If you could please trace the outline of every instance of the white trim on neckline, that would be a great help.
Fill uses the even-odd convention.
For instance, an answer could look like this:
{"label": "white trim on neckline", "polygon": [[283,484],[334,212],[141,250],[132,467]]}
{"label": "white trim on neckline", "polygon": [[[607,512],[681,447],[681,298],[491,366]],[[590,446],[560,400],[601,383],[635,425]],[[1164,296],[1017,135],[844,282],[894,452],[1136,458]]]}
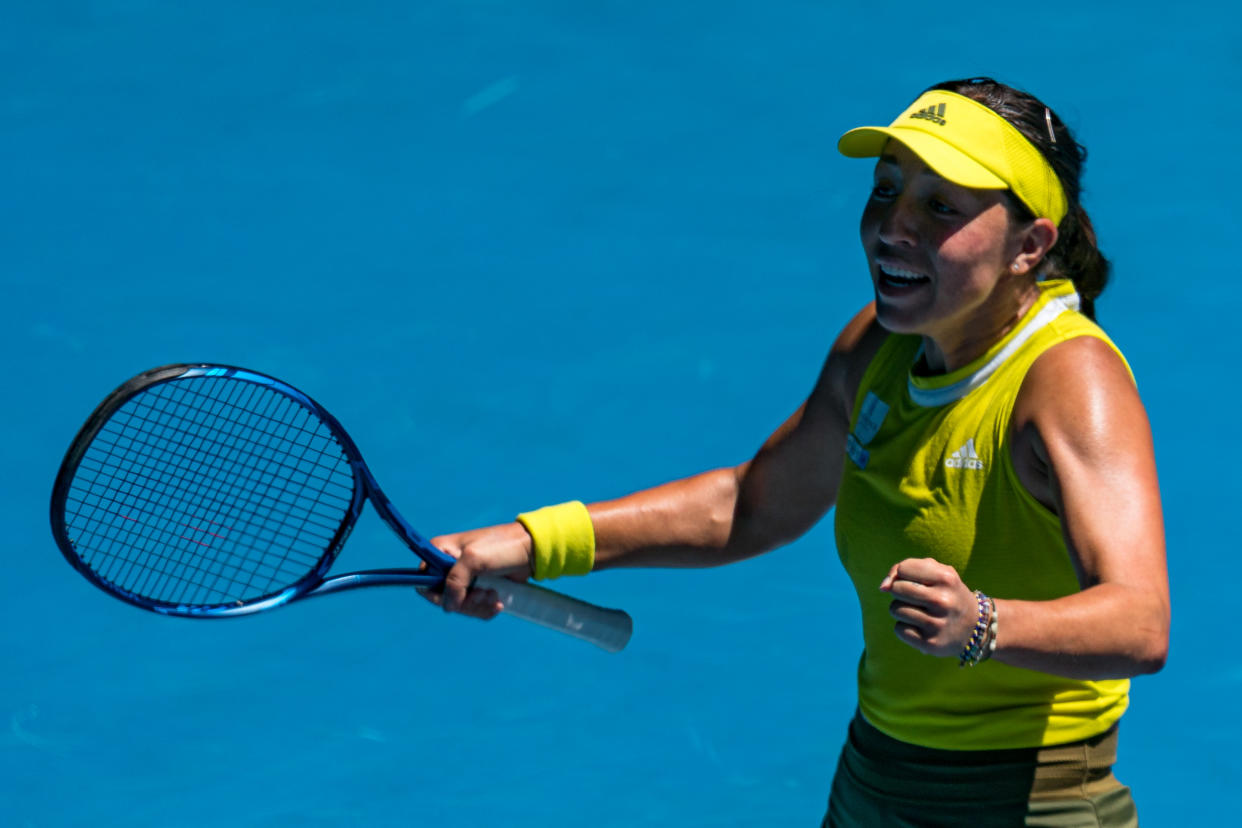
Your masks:
{"label": "white trim on neckline", "polygon": [[959,400],[986,382],[1011,356],[1037,332],[1065,312],[1079,309],[1080,303],[1077,293],[1073,292],[1063,296],[1051,296],[1043,307],[1023,325],[1020,331],[1001,349],[976,370],[956,382],[942,387],[930,388],[920,388],[915,384],[913,376],[907,376],[908,392],[913,402],[922,407],[939,407]]}

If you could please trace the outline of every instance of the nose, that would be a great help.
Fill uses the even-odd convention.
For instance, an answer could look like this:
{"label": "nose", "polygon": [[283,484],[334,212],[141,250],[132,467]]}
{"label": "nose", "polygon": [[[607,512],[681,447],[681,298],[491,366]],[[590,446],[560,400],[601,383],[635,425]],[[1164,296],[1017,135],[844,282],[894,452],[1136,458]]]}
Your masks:
{"label": "nose", "polygon": [[887,204],[880,218],[878,229],[879,240],[886,244],[896,246],[904,245],[908,246],[914,244],[917,238],[914,210],[906,197],[902,194]]}

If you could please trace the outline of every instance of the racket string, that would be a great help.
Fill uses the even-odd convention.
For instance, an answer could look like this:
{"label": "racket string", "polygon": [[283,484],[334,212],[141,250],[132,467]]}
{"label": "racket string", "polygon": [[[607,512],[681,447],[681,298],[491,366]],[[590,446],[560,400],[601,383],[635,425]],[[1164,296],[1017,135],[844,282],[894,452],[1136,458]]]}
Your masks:
{"label": "racket string", "polygon": [[[188,430],[183,427],[184,435],[178,435],[183,439],[176,439],[165,430],[154,428],[149,413],[144,413],[143,408],[139,406],[133,410],[134,418],[149,424],[144,426],[142,431],[135,432],[135,439],[131,440],[130,446],[132,450],[137,443],[143,445],[147,451],[137,456],[147,458],[151,457],[153,448],[158,449],[155,441],[149,439],[145,440],[136,439],[138,435],[146,434],[164,437],[162,442],[165,447],[173,449],[169,456],[175,456],[183,460],[189,457],[187,450],[196,450],[202,455],[201,446],[187,445],[186,438],[194,439],[200,443],[203,435],[201,428]],[[193,506],[195,512],[201,511],[205,504],[202,502],[204,492],[210,492],[219,485],[218,475],[212,475],[211,479],[194,478],[186,474],[182,478],[187,481],[198,481],[196,485],[191,486],[191,494],[195,495]],[[165,567],[152,565],[147,567],[145,572],[146,580],[133,584],[135,590],[144,594],[162,592],[157,587],[159,577],[167,575]],[[182,527],[187,527],[191,515],[187,513],[171,518],[174,524],[170,530],[174,532],[181,532],[180,539],[206,546],[199,541],[185,535]],[[150,545],[156,543],[162,548],[173,538],[166,533],[160,538],[148,531],[143,536],[148,542],[141,551],[150,552]],[[193,557],[188,561],[183,557],[166,559],[165,563],[179,566],[189,566],[205,573],[211,571],[193,566]],[[148,407],[148,411],[155,411],[167,415],[159,419],[163,422],[176,413],[153,404]],[[181,600],[184,596],[170,593],[167,597],[174,602]],[[208,496],[208,500],[214,500],[215,511],[219,511],[221,504],[218,499]],[[198,466],[197,469],[188,469],[189,473],[200,472],[204,466]],[[124,558],[120,563],[135,563],[132,558]],[[150,501],[144,502],[138,504],[148,507],[152,505]],[[224,571],[217,569],[216,575],[225,575]],[[250,585],[240,582],[235,585],[244,587]],[[164,483],[163,479],[155,481],[162,487]],[[115,579],[115,573],[104,572]],[[169,516],[165,513],[161,517],[167,520]],[[204,491],[193,492],[193,489],[199,489]],[[139,466],[150,467],[150,463]],[[152,399],[152,404],[160,401]],[[163,557],[156,555],[157,561]],[[184,427],[184,421],[178,424]],[[185,581],[187,587],[190,581]],[[160,505],[167,506],[166,502]],[[184,472],[184,462],[182,468]]]}
{"label": "racket string", "polygon": [[329,428],[300,403],[271,388],[221,377],[187,379],[150,387],[123,405],[91,444],[73,482],[74,504],[67,504],[67,524],[83,559],[103,577],[125,590],[167,603],[201,605],[251,600],[288,585],[314,571],[353,506],[353,468]]}
{"label": "racket string", "polygon": [[[164,476],[152,476],[150,445],[139,451],[138,446],[149,441],[126,440],[126,430],[119,430],[117,442],[100,457],[105,472],[123,474],[116,496],[103,498],[115,516],[138,526],[116,525],[106,535],[111,542],[121,538],[135,554],[118,554],[112,543],[102,551],[115,557],[109,569],[106,561],[97,565],[102,575],[116,581],[123,581],[139,592],[157,592],[158,581],[164,577],[169,566],[187,566],[194,568],[193,559],[179,553],[180,544],[168,545],[179,537],[183,540],[194,540],[193,533],[186,533],[186,526],[203,507],[201,496],[192,491],[184,492],[182,500],[194,501],[171,514],[168,487]],[[128,468],[119,467],[109,456],[128,449],[132,455]],[[157,525],[150,521],[137,522],[133,515],[135,508],[140,514],[156,515],[162,522]],[[140,580],[129,579],[124,570],[136,566]],[[152,545],[159,549],[168,549],[171,554],[167,556],[155,554]],[[169,446],[182,441],[168,440],[165,444]]]}
{"label": "racket string", "polygon": [[[165,468],[172,457],[184,459],[187,447],[186,440],[195,436],[179,422],[180,432],[169,433],[163,425],[171,412],[157,407],[158,399],[153,396],[142,401],[148,404],[145,410],[141,402],[135,405],[123,425],[118,422],[112,449],[128,451],[130,456],[121,454],[122,459],[129,461],[126,477],[133,484],[135,477],[145,478],[146,490],[157,493],[157,501],[142,497],[132,486],[122,488],[127,499],[116,503],[123,507],[141,506],[147,513],[158,515],[163,525],[151,525],[138,535],[146,543],[133,545],[141,558],[119,557],[117,562],[119,566],[148,564],[138,574],[144,578],[132,584],[136,591],[144,593],[162,593],[158,586],[161,579],[166,578],[169,566],[186,566],[195,569],[194,558],[160,556],[152,547],[178,552],[180,545],[168,546],[180,532],[180,539],[194,541],[183,532],[192,512],[200,512],[204,506],[201,492],[194,491],[204,484],[202,478],[183,477],[187,481],[198,481],[187,486],[182,498],[192,508],[181,510],[181,514],[169,515],[170,505],[166,474],[160,474],[156,464],[162,460]],[[117,570],[103,570],[105,576],[117,579]],[[169,594],[168,599],[175,601],[182,596]],[[152,413],[163,411],[164,417],[154,417]],[[130,429],[138,420],[140,431]]]}
{"label": "racket string", "polygon": [[[271,490],[276,479],[271,470],[273,453],[254,440],[240,440],[230,447],[203,430],[200,423],[192,423],[190,451],[202,457],[205,441],[211,444],[212,452],[206,460],[219,460],[208,481],[207,491],[213,491],[220,483],[228,464],[238,462],[237,445],[250,445],[249,457],[245,463],[234,467],[243,470],[240,490],[255,495],[244,499],[244,507],[252,513],[259,504],[271,499]],[[262,410],[251,409],[248,397],[234,405],[232,401],[210,398],[212,416],[229,416],[235,418],[240,426],[257,429],[261,435],[272,440],[284,440],[288,435],[259,427],[260,423],[272,424],[278,429],[281,423],[275,416],[284,413],[292,403],[284,398],[270,393]],[[263,589],[286,570],[291,545],[279,561],[261,557],[249,570],[238,569],[238,574],[247,578],[241,584],[246,591],[254,590],[256,578],[263,577],[258,588]],[[256,538],[267,542],[270,547],[283,540],[294,541],[298,537],[284,531],[295,503],[280,503],[286,507],[280,525],[271,527],[271,538]],[[259,386],[242,386],[241,394],[251,397],[259,393]],[[192,389],[174,387],[171,391],[192,395]],[[179,459],[194,460],[194,456],[182,452]],[[304,572],[310,568],[302,565],[295,571]],[[156,409],[161,413],[168,414],[168,409]],[[290,467],[286,471],[295,472],[297,467]],[[189,471],[192,475],[198,470],[191,467]],[[317,561],[319,556],[315,554],[311,562]],[[275,499],[279,504],[282,499],[279,495]],[[222,447],[226,456],[220,457]],[[252,487],[263,486],[262,491]],[[237,410],[225,410],[226,406]]]}
{"label": "racket string", "polygon": [[[171,441],[180,450],[176,453],[182,455],[183,457],[187,456],[186,449],[193,451],[197,451],[201,456],[201,440],[203,433],[201,429],[194,429],[189,436],[194,443],[199,443],[200,445],[187,444],[186,440]],[[180,532],[181,539],[202,544],[201,541],[196,541],[195,538],[185,533],[183,526],[188,524],[187,515],[183,515],[175,522],[180,525],[172,527],[173,531]],[[192,510],[201,510],[205,504],[203,504],[203,492],[190,492],[192,502],[191,507]],[[151,592],[151,582],[148,581],[143,584],[137,585]],[[218,485],[218,476],[216,480],[211,482]],[[208,491],[215,486],[207,486]],[[198,529],[202,527],[195,526],[194,529]],[[184,561],[178,561],[180,564]],[[148,573],[149,576],[154,573]],[[178,596],[170,596],[175,598]]]}
{"label": "racket string", "polygon": [[[310,415],[294,402],[280,395],[267,393],[264,408],[255,407],[249,398],[239,401],[217,398],[212,400],[216,408],[213,414],[236,418],[242,426],[255,430],[267,440],[266,444],[251,440],[238,440],[248,446],[250,457],[240,468],[250,470],[250,476],[243,481],[247,491],[253,491],[260,503],[273,500],[282,508],[274,513],[280,516],[279,523],[268,527],[270,537],[258,539],[268,543],[269,549],[274,549],[305,534],[306,518],[312,513],[307,509],[301,509],[302,520],[299,529],[290,528],[290,519],[298,516],[297,493],[293,493],[282,475],[273,471],[272,465],[280,466],[279,472],[294,474],[305,467],[304,460],[308,445],[301,445],[289,436],[291,429],[297,431],[293,438],[315,437],[298,423],[291,421],[290,416],[299,418],[303,423]],[[288,559],[288,552],[276,561],[269,555],[263,562],[277,573],[283,572]],[[249,397],[260,394],[262,388],[252,385],[240,386],[240,393]],[[255,578],[261,576],[270,577],[265,568],[257,567],[251,570],[248,585],[252,586]],[[279,450],[293,460],[293,464],[280,462]],[[248,498],[245,506],[249,511],[255,508],[254,498]],[[194,389],[175,389],[192,396]],[[339,463],[340,453],[338,448],[334,460]],[[307,571],[308,567],[298,567],[299,571]],[[335,527],[331,527],[328,538],[333,534]],[[250,488],[261,484],[262,490]],[[343,501],[340,506],[345,507],[349,501]]]}

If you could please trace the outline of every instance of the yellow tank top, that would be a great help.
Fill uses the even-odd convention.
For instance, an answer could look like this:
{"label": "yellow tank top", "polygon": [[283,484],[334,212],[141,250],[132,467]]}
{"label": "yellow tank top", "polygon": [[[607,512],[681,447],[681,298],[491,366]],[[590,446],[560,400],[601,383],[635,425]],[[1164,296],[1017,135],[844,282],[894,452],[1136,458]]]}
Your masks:
{"label": "yellow tank top", "polygon": [[888,608],[891,597],[877,588],[894,562],[913,557],[930,557],[955,568],[969,587],[998,598],[1047,600],[1080,591],[1058,516],[1034,499],[1019,481],[1011,460],[1009,426],[1014,400],[1034,359],[1053,345],[1080,336],[1098,337],[1117,350],[1098,326],[1077,311],[1079,300],[1070,282],[1057,280],[1040,284],[1041,297],[1012,331],[974,362],[946,375],[923,377],[910,373],[920,354],[920,337],[890,334],[866,370],[853,409],[847,459],[837,503],[835,527],[838,552],[860,598],[865,649],[858,668],[859,709],[868,722],[895,739],[932,748],[971,750],[1046,746],[1084,739],[1104,732],[1121,717],[1128,704],[1129,680],[1082,681],[987,661],[974,668],[960,669],[956,659],[926,656],[896,638]]}

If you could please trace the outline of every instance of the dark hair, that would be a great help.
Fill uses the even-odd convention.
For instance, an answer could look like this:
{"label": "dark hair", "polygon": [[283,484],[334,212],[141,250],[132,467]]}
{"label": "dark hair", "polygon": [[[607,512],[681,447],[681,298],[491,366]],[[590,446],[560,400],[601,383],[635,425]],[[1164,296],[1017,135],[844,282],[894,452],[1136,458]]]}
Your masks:
{"label": "dark hair", "polygon": [[[1093,225],[1080,202],[1082,170],[1087,156],[1086,148],[1078,143],[1068,128],[1052,110],[1033,96],[986,77],[943,82],[930,89],[950,91],[982,103],[1003,117],[1037,148],[1049,163],[1061,182],[1068,204],[1067,213],[1060,223],[1058,241],[1037,268],[1038,278],[1070,278],[1080,296],[1082,311],[1094,320],[1094,302],[1104,289],[1109,279],[1110,263],[1099,250]],[[1011,200],[1019,212],[1033,220],[1035,216],[1015,198]],[[1056,140],[1050,138],[1050,125]]]}

